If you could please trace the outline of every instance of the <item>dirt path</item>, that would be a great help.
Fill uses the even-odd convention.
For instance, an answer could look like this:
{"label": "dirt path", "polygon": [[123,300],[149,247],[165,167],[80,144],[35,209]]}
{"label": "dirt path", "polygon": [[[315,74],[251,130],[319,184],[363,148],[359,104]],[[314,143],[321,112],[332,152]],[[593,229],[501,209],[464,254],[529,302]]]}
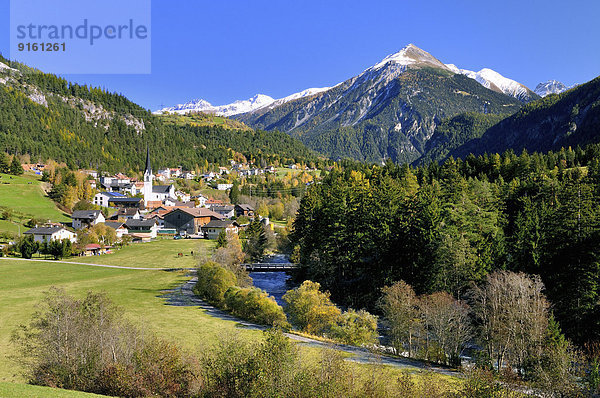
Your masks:
{"label": "dirt path", "polygon": [[[333,344],[290,333],[284,333],[287,337],[304,345],[321,348],[331,348],[353,355],[346,360],[360,363],[389,365],[398,368],[427,370],[450,376],[460,377],[460,373],[449,369],[434,366],[418,361],[405,358],[376,354],[364,348],[340,344]],[[192,290],[197,281],[197,277],[193,276],[189,281],[174,289],[166,291],[162,297],[166,299],[168,305],[179,306],[197,306],[203,309],[210,315],[222,319],[236,322],[246,328],[257,330],[266,330],[267,327],[244,321],[206,303],[195,295]]]}

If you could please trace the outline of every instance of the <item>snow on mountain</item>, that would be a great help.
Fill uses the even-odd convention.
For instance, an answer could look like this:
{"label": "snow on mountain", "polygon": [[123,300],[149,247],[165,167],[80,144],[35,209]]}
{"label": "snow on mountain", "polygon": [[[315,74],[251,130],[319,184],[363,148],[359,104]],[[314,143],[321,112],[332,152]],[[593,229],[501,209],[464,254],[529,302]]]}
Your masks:
{"label": "snow on mountain", "polygon": [[568,87],[562,83],[558,81],[554,80],[548,80],[550,81],[543,82],[538,84],[535,89],[534,92],[542,97],[544,97],[550,94],[559,94],[575,86]]}
{"label": "snow on mountain", "polygon": [[258,94],[247,100],[238,100],[233,103],[219,106],[214,106],[208,102],[202,99],[193,100],[184,104],[180,104],[174,107],[169,107],[153,112],[156,114],[160,114],[164,112],[168,112],[180,114],[184,114],[192,112],[198,112],[213,113],[217,115],[227,117],[255,111],[271,105],[276,106],[301,98],[314,95],[328,90],[332,87],[324,87],[322,88],[310,88],[276,100],[269,96],[261,94]]}
{"label": "snow on mountain", "polygon": [[365,71],[365,72],[378,70],[389,64],[393,64],[402,66],[406,66],[419,64],[420,65],[427,64],[431,66],[442,68],[447,68],[444,64],[430,54],[412,44],[409,44],[396,53],[387,56],[381,61]]}
{"label": "snow on mountain", "polygon": [[[351,80],[357,85],[364,80],[372,79],[374,84],[387,83],[402,74],[408,68],[424,66],[438,68],[464,75],[475,80],[488,89],[503,93],[523,101],[533,100],[533,92],[523,85],[505,77],[491,69],[485,68],[477,72],[459,68],[453,64],[445,64],[427,52],[410,43],[398,52],[389,55]],[[187,103],[161,109],[154,113],[158,114],[168,112],[183,114],[191,112],[206,112],[224,116],[232,116],[250,112],[254,112],[260,109],[271,109],[291,101],[325,92],[344,83],[332,87],[310,88],[279,99],[274,99],[268,95],[259,94],[247,100],[239,101],[230,104],[215,106],[202,99],[194,100]]]}
{"label": "snow on mountain", "polygon": [[219,106],[214,106],[207,101],[202,99],[198,99],[182,104],[177,105],[173,107],[166,107],[153,113],[160,114],[164,112],[183,114],[194,112],[214,113],[214,114],[227,117],[256,110],[269,105],[275,101],[274,99],[266,95],[258,94],[251,98],[246,100],[238,100],[233,103]]}
{"label": "snow on mountain", "polygon": [[487,88],[495,91],[500,92],[518,99],[526,101],[532,99],[530,90],[524,85],[506,77],[491,69],[487,68],[482,69],[478,72],[458,68],[455,64],[446,64],[446,67],[455,73],[464,75],[475,80]]}

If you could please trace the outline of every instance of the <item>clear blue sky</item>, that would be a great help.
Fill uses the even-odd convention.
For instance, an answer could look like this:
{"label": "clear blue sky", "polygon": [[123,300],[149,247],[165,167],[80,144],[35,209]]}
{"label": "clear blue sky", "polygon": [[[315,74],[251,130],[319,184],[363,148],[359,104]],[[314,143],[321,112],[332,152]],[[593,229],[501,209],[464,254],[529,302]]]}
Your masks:
{"label": "clear blue sky", "polygon": [[[446,63],[473,70],[489,67],[534,89],[538,82],[553,79],[569,84],[585,82],[600,75],[600,1],[510,0],[499,1],[423,0],[366,1],[286,0],[254,1],[152,0],[152,73],[148,75],[67,75],[68,80],[100,86],[123,94],[143,106],[155,110],[162,104],[171,105],[195,98],[203,98],[216,105],[262,93],[278,98],[309,87],[330,86],[353,76],[409,43],[413,43]],[[8,55],[9,0],[0,0],[0,51]]]}

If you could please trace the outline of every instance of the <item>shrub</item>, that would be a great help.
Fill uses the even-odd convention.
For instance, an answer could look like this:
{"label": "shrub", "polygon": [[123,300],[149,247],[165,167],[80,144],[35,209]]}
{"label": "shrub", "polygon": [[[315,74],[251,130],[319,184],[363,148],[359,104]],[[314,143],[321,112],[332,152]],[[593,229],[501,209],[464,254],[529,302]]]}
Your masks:
{"label": "shrub", "polygon": [[357,346],[375,343],[377,338],[377,317],[363,310],[357,311],[350,309],[350,310],[342,314],[337,324],[331,328],[330,336],[334,339],[338,340],[346,344],[355,345]]}
{"label": "shrub", "polygon": [[104,294],[88,293],[84,299],[76,299],[55,288],[47,292],[42,304],[44,309],[35,313],[29,326],[22,326],[13,334],[13,341],[17,343],[26,374],[32,384],[128,397],[156,396],[173,397],[189,396],[194,393],[195,373],[180,351],[171,345],[154,338],[144,338],[138,329],[123,320],[123,315]]}
{"label": "shrub", "polygon": [[268,296],[266,292],[257,288],[250,288],[230,287],[224,295],[226,308],[234,315],[252,322],[264,325],[285,327],[289,327],[286,316],[281,307],[277,304],[273,298]]}
{"label": "shrub", "polygon": [[231,271],[227,270],[215,263],[209,261],[199,267],[197,272],[198,280],[194,288],[195,293],[212,304],[220,306],[224,303],[224,293],[231,287],[237,285],[237,278]]}
{"label": "shrub", "polygon": [[320,284],[312,281],[304,281],[301,286],[286,293],[282,298],[286,303],[286,311],[290,318],[293,325],[297,327],[304,332],[319,335],[328,332],[336,324],[341,312],[331,301],[329,297],[329,292],[320,292]]}

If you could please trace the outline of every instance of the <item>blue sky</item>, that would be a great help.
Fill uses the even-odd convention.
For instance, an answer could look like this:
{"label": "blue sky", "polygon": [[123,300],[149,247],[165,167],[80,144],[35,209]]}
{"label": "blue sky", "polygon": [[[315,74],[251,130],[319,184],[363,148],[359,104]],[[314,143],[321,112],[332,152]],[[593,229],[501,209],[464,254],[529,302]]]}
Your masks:
{"label": "blue sky", "polygon": [[[541,81],[556,79],[568,84],[585,82],[600,75],[600,2],[595,0],[583,1],[526,0],[484,1],[405,1],[338,1],[288,0],[254,1],[152,0],[152,73],[148,75],[66,75],[69,80],[100,86],[123,94],[143,106],[155,110],[162,104],[170,105],[201,97],[217,105],[263,93],[277,98],[311,87],[330,86],[353,76],[409,43],[413,43],[446,63],[453,63],[462,68],[477,70],[488,67],[533,89]],[[9,47],[9,0],[0,0],[0,51],[7,56]]]}

